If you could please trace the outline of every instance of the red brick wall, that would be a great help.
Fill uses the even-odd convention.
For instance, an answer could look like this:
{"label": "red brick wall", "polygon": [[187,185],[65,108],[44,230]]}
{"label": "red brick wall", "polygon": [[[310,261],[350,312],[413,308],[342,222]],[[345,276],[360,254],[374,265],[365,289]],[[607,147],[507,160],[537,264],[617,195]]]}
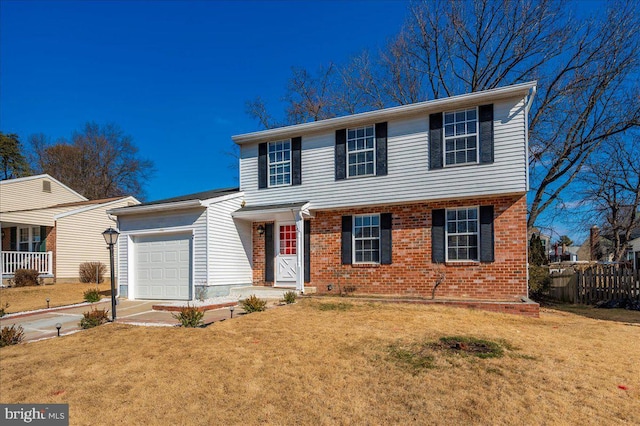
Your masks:
{"label": "red brick wall", "polygon": [[[470,200],[423,203],[407,205],[316,212],[316,217],[311,220],[311,282],[307,285],[316,287],[319,293],[328,293],[327,286],[333,284],[333,294],[346,286],[356,286],[356,294],[368,294],[414,296],[431,296],[431,291],[441,270],[445,273],[445,278],[436,291],[436,297],[446,297],[503,300],[509,300],[527,294],[526,269],[526,196],[503,196],[501,197]],[[431,261],[431,211],[434,209],[478,205],[494,205],[494,242],[495,261],[490,263],[466,262],[462,263],[450,262],[444,265],[434,265]],[[341,265],[341,216],[346,215],[389,212],[393,214],[392,247],[393,264],[388,265]],[[264,237],[258,237],[255,222],[254,227],[254,285],[264,285]]]}

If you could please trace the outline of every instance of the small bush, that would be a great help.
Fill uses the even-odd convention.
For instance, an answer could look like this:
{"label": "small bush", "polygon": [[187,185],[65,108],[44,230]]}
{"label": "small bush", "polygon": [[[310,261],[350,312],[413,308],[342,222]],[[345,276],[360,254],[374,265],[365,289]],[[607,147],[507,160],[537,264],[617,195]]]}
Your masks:
{"label": "small bush", "polygon": [[21,325],[16,327],[15,324],[9,327],[5,326],[0,331],[0,347],[19,344],[23,340],[24,336],[24,330]]}
{"label": "small bush", "polygon": [[39,274],[37,270],[33,269],[16,269],[13,282],[15,287],[32,286],[36,286],[40,283],[38,278]]}
{"label": "small bush", "polygon": [[88,290],[84,292],[84,300],[87,302],[92,303],[97,302],[101,300],[101,296],[100,292],[96,289],[88,289]]}
{"label": "small bush", "polygon": [[295,302],[297,298],[297,293],[294,291],[286,291],[283,296],[283,300],[286,304],[290,304],[295,303]]}
{"label": "small bush", "polygon": [[92,328],[101,325],[109,321],[108,314],[108,310],[104,309],[99,309],[95,308],[90,311],[83,313],[83,317],[79,324],[81,328],[86,329]]}
{"label": "small bush", "polygon": [[241,303],[243,310],[247,313],[258,312],[265,311],[267,303],[265,300],[261,299],[254,295],[252,295],[248,298],[243,300]]}
{"label": "small bush", "polygon": [[104,280],[104,275],[106,272],[106,265],[100,262],[85,262],[79,265],[79,278],[80,282],[85,283],[102,283]]}
{"label": "small bush", "polygon": [[549,268],[545,266],[541,266],[529,265],[529,288],[531,297],[536,297],[541,295],[548,291],[550,287],[551,281],[549,274]]}
{"label": "small bush", "polygon": [[208,292],[207,287],[203,286],[196,286],[195,293],[195,295],[196,299],[202,302],[207,299]]}
{"label": "small bush", "polygon": [[7,314],[6,310],[9,306],[9,304],[8,302],[4,304],[6,305],[2,307],[0,307],[0,317],[2,317],[6,315]]}
{"label": "small bush", "polygon": [[182,308],[178,314],[172,314],[173,318],[178,319],[183,327],[193,328],[201,326],[203,323],[204,312],[194,307],[187,304],[187,306]]}

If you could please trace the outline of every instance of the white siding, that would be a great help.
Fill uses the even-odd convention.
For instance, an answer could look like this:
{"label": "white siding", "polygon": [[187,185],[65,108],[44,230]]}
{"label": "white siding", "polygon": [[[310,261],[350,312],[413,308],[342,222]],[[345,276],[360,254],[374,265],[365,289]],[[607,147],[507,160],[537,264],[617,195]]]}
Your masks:
{"label": "white siding", "polygon": [[[85,198],[71,191],[67,188],[56,181],[43,176],[32,179],[27,179],[5,180],[0,183],[0,212],[6,212],[30,209],[37,209],[47,207],[58,204],[85,201]],[[43,191],[43,181],[49,181],[51,188],[50,192]]]}
{"label": "white siding", "polygon": [[[118,224],[122,239],[126,241],[131,237],[135,241],[136,236],[191,230],[193,231],[193,251],[194,263],[193,278],[195,285],[207,280],[207,267],[206,252],[207,248],[206,209],[198,207],[198,209],[164,213],[149,213],[137,215],[118,216]],[[129,270],[128,263],[131,258],[129,254],[129,245],[124,243],[119,246],[119,260],[121,267],[119,285],[128,285],[128,278]],[[133,295],[129,289],[129,298]]]}
{"label": "white siding", "polygon": [[110,262],[109,255],[102,233],[105,229],[115,226],[115,222],[108,218],[106,211],[113,208],[124,207],[132,203],[128,198],[114,203],[103,204],[93,209],[60,218],[56,224],[56,265],[55,272],[56,278],[79,278],[79,264],[86,262],[101,262],[107,266],[106,277],[110,275],[109,266]]}
{"label": "white siding", "polygon": [[384,203],[398,203],[422,200],[473,197],[488,195],[527,192],[525,117],[524,100],[520,97],[494,103],[494,143],[495,163],[453,167],[428,171],[428,116],[423,115],[388,122],[388,175],[335,181],[334,157],[335,131],[312,134],[302,134],[302,185],[258,190],[258,143],[241,145],[240,176],[240,185],[245,194],[247,206],[304,201],[310,201],[313,209],[331,208]]}
{"label": "white siding", "polygon": [[240,284],[251,285],[252,279],[251,258],[252,260],[251,222],[235,220],[231,217],[231,213],[241,208],[242,194],[230,199],[209,204],[208,230],[209,256],[210,267],[208,285],[236,285]]}

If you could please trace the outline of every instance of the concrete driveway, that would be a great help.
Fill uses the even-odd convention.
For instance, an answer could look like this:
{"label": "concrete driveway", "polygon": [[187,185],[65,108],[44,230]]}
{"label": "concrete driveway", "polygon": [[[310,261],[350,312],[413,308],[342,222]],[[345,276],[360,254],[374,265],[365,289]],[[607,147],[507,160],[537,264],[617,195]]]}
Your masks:
{"label": "concrete driveway", "polygon": [[[24,341],[32,341],[55,337],[57,333],[56,324],[61,323],[60,336],[71,334],[81,330],[79,323],[84,313],[94,308],[109,310],[109,317],[111,313],[111,304],[110,300],[77,306],[56,308],[23,314],[19,313],[0,318],[0,328],[14,324],[22,326],[24,330]],[[172,317],[171,312],[151,310],[153,305],[157,305],[158,301],[141,301],[119,300],[116,310],[117,315],[116,322],[138,325],[155,326],[173,326],[180,323]],[[204,318],[205,324],[230,318],[229,308],[222,308],[206,311]]]}

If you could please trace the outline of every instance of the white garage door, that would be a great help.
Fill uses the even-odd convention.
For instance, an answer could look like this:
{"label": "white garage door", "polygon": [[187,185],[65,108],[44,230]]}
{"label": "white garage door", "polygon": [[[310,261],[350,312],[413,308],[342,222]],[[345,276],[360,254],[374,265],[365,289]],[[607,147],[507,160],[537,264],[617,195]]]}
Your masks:
{"label": "white garage door", "polygon": [[191,234],[177,234],[175,235],[147,236],[137,238],[135,244],[136,248],[135,253],[136,259],[135,263],[136,291],[135,297],[140,299],[181,300],[190,300],[191,264]]}

